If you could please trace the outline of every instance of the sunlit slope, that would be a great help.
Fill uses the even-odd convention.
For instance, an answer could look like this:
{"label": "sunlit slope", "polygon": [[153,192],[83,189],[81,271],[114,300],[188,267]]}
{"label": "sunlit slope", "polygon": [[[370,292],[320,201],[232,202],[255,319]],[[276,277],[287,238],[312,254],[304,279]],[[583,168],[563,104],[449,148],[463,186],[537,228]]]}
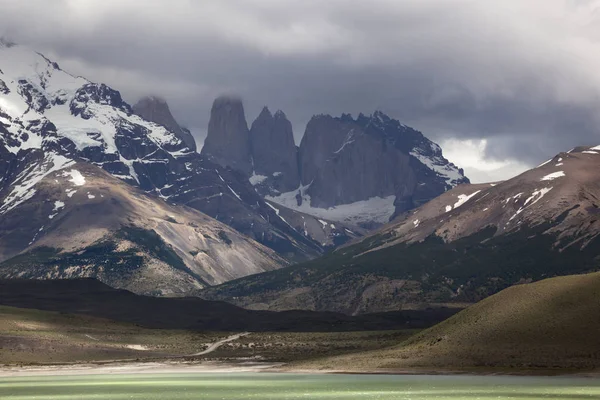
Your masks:
{"label": "sunlit slope", "polygon": [[204,349],[207,345],[222,337],[224,333],[206,333],[170,330],[147,329],[132,324],[118,322],[106,319],[47,311],[0,306],[0,364],[48,364],[111,360],[133,360],[154,357],[162,358],[193,353]]}
{"label": "sunlit slope", "polygon": [[398,346],[384,350],[322,360],[311,365],[315,367],[347,370],[396,369],[417,367],[437,369],[442,368],[455,369],[476,367],[510,369],[588,369],[600,366],[600,286],[600,273],[553,278],[530,284],[513,286],[472,306],[449,319],[415,336]]}

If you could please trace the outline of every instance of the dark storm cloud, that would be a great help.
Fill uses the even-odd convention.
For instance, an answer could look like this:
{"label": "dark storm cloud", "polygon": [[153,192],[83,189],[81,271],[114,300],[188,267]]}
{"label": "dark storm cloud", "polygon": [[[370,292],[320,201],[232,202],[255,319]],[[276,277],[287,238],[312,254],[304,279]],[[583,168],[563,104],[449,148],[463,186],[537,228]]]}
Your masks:
{"label": "dark storm cloud", "polygon": [[498,160],[516,160],[530,164],[579,144],[600,144],[598,109],[600,105],[600,33],[597,22],[598,1],[568,0],[505,0],[501,2],[474,0],[378,0],[374,1],[334,0],[206,0],[134,1],[98,0],[42,1],[0,0],[0,33],[59,57],[67,68],[91,79],[104,81],[121,90],[131,102],[144,93],[166,96],[177,118],[202,136],[207,124],[211,102],[219,93],[238,93],[245,99],[249,123],[263,105],[283,109],[293,122],[298,140],[308,119],[315,113],[370,112],[379,108],[435,139],[487,139],[486,154]]}

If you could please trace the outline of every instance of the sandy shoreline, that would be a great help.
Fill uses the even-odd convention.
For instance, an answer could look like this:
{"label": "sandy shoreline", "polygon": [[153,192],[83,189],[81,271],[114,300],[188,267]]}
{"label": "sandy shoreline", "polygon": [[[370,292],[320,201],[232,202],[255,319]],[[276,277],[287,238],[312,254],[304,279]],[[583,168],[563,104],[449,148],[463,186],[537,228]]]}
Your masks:
{"label": "sandy shoreline", "polygon": [[364,371],[334,370],[304,369],[290,367],[283,363],[275,363],[248,361],[208,361],[202,362],[162,361],[154,362],[116,362],[100,364],[89,363],[83,364],[53,365],[25,366],[0,366],[0,377],[55,376],[67,376],[137,374],[166,374],[201,373],[205,374],[214,373],[271,373],[314,374],[323,375],[327,374],[362,375],[424,375],[471,376],[496,376],[551,377],[562,376],[592,378],[600,378],[600,371],[573,371],[525,370],[512,372],[484,370],[478,371],[468,370],[449,370],[411,369]]}
{"label": "sandy shoreline", "polygon": [[231,362],[210,361],[199,363],[179,361],[175,362],[118,363],[96,364],[49,365],[37,366],[0,366],[0,377],[40,376],[73,375],[126,374],[152,374],[175,373],[237,373],[260,372],[281,367],[284,364],[276,363],[240,362],[235,363]]}

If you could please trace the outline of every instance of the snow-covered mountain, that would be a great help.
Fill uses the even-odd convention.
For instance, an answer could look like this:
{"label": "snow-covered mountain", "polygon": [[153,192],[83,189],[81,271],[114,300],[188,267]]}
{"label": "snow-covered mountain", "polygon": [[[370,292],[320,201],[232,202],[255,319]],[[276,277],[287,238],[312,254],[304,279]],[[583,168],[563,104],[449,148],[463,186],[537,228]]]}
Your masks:
{"label": "snow-covered mountain", "polygon": [[146,120],[135,114],[117,91],[105,85],[91,82],[81,77],[72,76],[46,57],[27,48],[2,42],[0,48],[0,216],[31,198],[36,193],[36,183],[70,161],[85,161],[100,167],[114,176],[149,193],[153,193],[172,204],[183,204],[201,211],[268,246],[291,260],[306,260],[322,253],[322,246],[285,222],[256,192],[246,178],[236,171],[221,167],[190,149],[176,134],[164,126]]}
{"label": "snow-covered mountain", "polygon": [[469,183],[463,171],[444,158],[440,147],[412,128],[408,127],[380,112],[367,116],[361,114],[355,119],[348,115],[335,118],[328,115],[317,115],[309,122],[299,147],[295,147],[291,125],[283,112],[278,111],[273,115],[266,106],[248,130],[241,99],[220,98],[215,101],[207,138],[202,153],[220,165],[229,166],[245,174],[256,190],[270,202],[313,216],[346,224],[371,228],[387,223],[393,216],[419,206],[461,183]]}
{"label": "snow-covered mountain", "polygon": [[237,305],[277,310],[302,308],[357,313],[460,304],[478,301],[511,285],[549,277],[597,271],[600,263],[600,146],[577,148],[557,155],[540,166],[504,182],[458,186],[416,209],[403,213],[388,225],[347,246],[343,246],[326,258],[246,278],[207,289],[204,296],[211,299],[232,298]]}

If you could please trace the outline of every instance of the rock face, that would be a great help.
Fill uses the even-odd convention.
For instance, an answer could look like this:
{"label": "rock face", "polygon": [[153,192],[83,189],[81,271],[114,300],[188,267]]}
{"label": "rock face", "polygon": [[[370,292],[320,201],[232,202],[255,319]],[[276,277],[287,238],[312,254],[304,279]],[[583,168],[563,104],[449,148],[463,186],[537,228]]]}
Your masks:
{"label": "rock face", "polygon": [[222,166],[238,170],[249,176],[252,174],[251,152],[249,132],[241,99],[232,97],[220,97],[215,100],[212,106],[207,135],[201,154],[207,156],[213,161]]}
{"label": "rock face", "polygon": [[370,116],[360,115],[355,119],[347,113],[338,118],[327,115],[317,115],[309,122],[299,148],[299,167],[301,187],[297,190],[277,195],[266,195],[269,201],[306,213],[371,229],[387,222],[396,215],[419,206],[461,183],[469,183],[463,171],[444,158],[440,147],[415,130],[408,127],[380,112],[376,112]]}
{"label": "rock face", "polygon": [[273,116],[266,106],[253,123],[250,131],[251,153],[254,169],[254,183],[263,183],[258,187],[269,187],[270,193],[287,192],[298,188],[300,183],[298,164],[298,150],[294,141],[292,126],[290,122],[282,111],[277,111]]}
{"label": "rock face", "polygon": [[195,140],[189,130],[181,127],[176,121],[172,115],[167,102],[162,98],[154,96],[148,96],[140,99],[133,107],[133,112],[144,119],[161,125],[174,134],[185,143],[185,145],[193,151],[197,150],[196,144]]}
{"label": "rock face", "polygon": [[[243,108],[240,101],[223,98],[215,100],[209,131],[208,145],[201,152],[221,164],[237,169],[246,174],[257,192],[271,202],[316,217],[371,229],[387,222],[394,216],[423,204],[457,185],[469,182],[463,171],[444,158],[440,147],[428,139],[421,133],[380,112],[367,116],[361,114],[355,119],[347,113],[338,118],[327,115],[316,115],[308,124],[299,148],[295,146],[291,124],[281,110],[272,115],[266,106],[254,122],[247,139]],[[248,159],[252,165],[248,174]]]}
{"label": "rock face", "polygon": [[459,184],[468,182],[461,171],[442,157],[441,149],[417,131],[403,125],[380,112],[376,112],[371,116],[360,115],[355,121],[350,115],[343,115],[339,118],[323,115],[314,117],[309,123],[300,146],[301,179],[313,207],[324,208],[366,200],[375,197],[395,196],[396,214],[414,208]]}

